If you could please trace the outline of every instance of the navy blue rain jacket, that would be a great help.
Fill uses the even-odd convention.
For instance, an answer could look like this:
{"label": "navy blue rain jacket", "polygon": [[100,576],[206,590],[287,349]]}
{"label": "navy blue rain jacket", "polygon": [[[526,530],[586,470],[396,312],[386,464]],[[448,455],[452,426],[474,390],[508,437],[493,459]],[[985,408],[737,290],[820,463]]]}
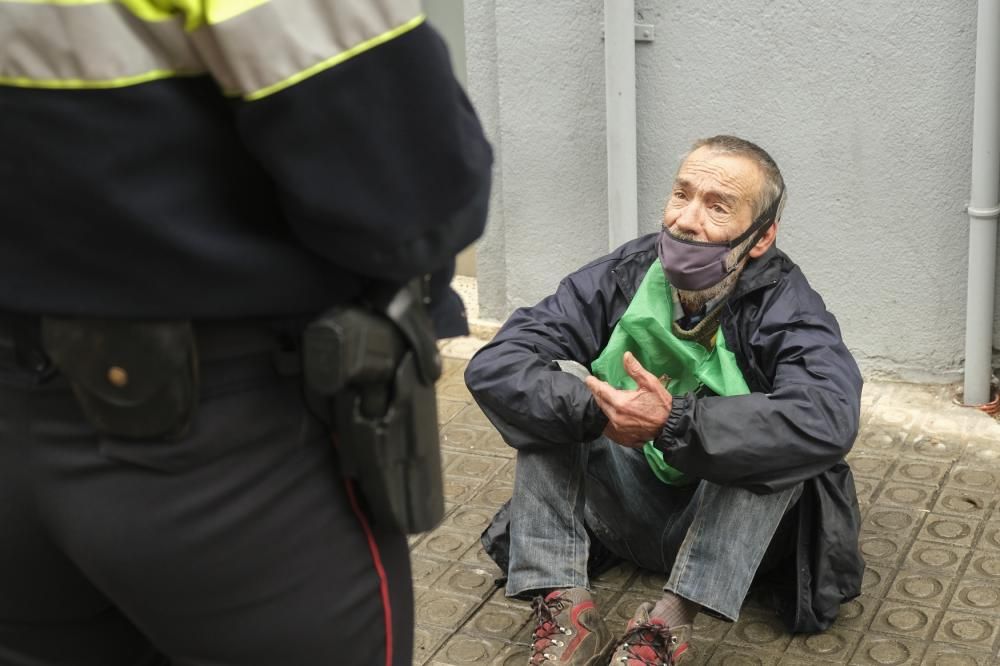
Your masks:
{"label": "navy blue rain jacket", "polygon": [[[655,443],[671,466],[691,476],[767,494],[804,481],[803,493],[797,508],[797,549],[779,572],[778,609],[791,631],[812,632],[827,629],[836,618],[840,604],[859,595],[864,563],[857,548],[860,519],[853,477],[844,457],[853,445],[859,426],[862,380],[857,365],[842,340],[838,324],[798,267],[774,246],[765,255],[748,263],[724,309],[721,322],[728,347],[733,351],[751,391],[750,395],[725,397],[696,394],[675,397],[671,413]],[[495,338],[470,361],[464,378],[475,399],[508,444],[514,447],[577,445],[598,438],[608,421],[578,378],[558,370],[555,360],[574,360],[588,367],[601,352],[656,256],[654,233],[631,242],[564,278],[556,292],[533,307],[517,309]]]}

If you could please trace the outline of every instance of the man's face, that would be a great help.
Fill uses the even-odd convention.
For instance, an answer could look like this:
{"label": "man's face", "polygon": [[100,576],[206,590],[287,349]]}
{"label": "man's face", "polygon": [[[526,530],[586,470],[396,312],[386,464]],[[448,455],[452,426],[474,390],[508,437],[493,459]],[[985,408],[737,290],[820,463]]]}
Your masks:
{"label": "man's face", "polygon": [[723,242],[733,239],[748,228],[753,220],[753,203],[762,185],[762,179],[758,166],[746,157],[715,153],[708,147],[701,147],[690,154],[680,168],[664,212],[664,226],[679,238],[709,242]]}

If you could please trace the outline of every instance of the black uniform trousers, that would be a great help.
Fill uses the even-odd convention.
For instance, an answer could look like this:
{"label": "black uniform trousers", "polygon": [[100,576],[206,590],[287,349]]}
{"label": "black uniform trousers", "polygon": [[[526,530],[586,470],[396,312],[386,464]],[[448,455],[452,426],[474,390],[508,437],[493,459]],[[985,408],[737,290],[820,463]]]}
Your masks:
{"label": "black uniform trousers", "polygon": [[200,405],[190,434],[179,441],[124,441],[98,434],[84,419],[66,380],[48,367],[36,350],[16,349],[0,334],[0,663],[4,666],[359,666],[411,663],[413,606],[406,536],[374,526],[364,516],[356,492],[341,479],[331,434],[303,405],[300,377],[279,375],[269,353],[202,363]]}

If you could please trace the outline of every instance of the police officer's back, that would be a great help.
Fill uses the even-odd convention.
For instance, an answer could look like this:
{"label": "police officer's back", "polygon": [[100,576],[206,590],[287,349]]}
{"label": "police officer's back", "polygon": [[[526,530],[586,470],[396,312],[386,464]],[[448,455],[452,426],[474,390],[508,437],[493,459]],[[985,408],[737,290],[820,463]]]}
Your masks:
{"label": "police officer's back", "polygon": [[227,666],[404,663],[410,660],[412,602],[405,535],[389,521],[371,521],[366,497],[341,480],[340,448],[348,447],[334,420],[332,432],[304,401],[300,346],[303,328],[326,309],[369,300],[423,274],[449,275],[454,255],[483,230],[491,155],[473,111],[451,74],[443,46],[412,2],[323,0],[130,0],[77,3],[0,0],[0,187],[4,193],[0,240],[0,664],[89,665],[159,664]]}

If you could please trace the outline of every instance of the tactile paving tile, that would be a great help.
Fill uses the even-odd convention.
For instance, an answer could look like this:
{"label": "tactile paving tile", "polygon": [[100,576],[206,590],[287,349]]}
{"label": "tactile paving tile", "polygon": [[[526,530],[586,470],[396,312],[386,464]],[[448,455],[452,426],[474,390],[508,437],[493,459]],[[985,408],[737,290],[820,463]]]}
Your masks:
{"label": "tactile paving tile", "polygon": [[464,424],[460,424],[454,420],[441,430],[440,439],[442,448],[461,453],[467,453],[475,449],[475,444],[477,440],[484,438],[487,434],[486,429],[474,427]]}
{"label": "tactile paving tile", "polygon": [[992,646],[1000,628],[1000,617],[990,617],[954,611],[947,611],[942,619],[933,640],[947,642],[963,644],[976,649],[989,650]]}
{"label": "tactile paving tile", "polygon": [[703,640],[699,637],[693,637],[689,644],[688,650],[685,654],[684,666],[691,664],[691,666],[707,666],[713,663],[712,653],[716,650],[717,644],[711,641]]}
{"label": "tactile paving tile", "polygon": [[474,598],[443,594],[437,591],[429,590],[419,595],[415,605],[415,615],[416,623],[423,626],[453,630],[461,624],[471,613],[478,603]]}
{"label": "tactile paving tile", "polygon": [[962,517],[934,513],[930,513],[925,518],[923,527],[918,535],[918,540],[933,541],[954,546],[970,547],[974,541],[978,526],[978,521]]}
{"label": "tactile paving tile", "polygon": [[940,485],[951,468],[951,464],[904,459],[898,463],[891,473],[889,478],[895,481],[934,485]]}
{"label": "tactile paving tile", "polygon": [[872,497],[879,482],[878,480],[857,476],[854,479],[856,493],[858,498],[859,504],[869,504]]}
{"label": "tactile paving tile", "polygon": [[[907,435],[905,430],[896,429],[890,430],[883,428],[869,428],[866,432],[862,433],[856,441],[854,448],[858,455],[863,454],[886,454],[890,459],[898,455],[901,446]],[[853,468],[853,457],[851,463]]]}
{"label": "tactile paving tile", "polygon": [[490,508],[494,512],[505,502],[511,498],[513,493],[513,486],[496,481],[492,481],[487,483],[468,500],[468,504],[473,504]]}
{"label": "tactile paving tile", "polygon": [[982,468],[996,469],[1000,468],[1000,442],[994,440],[982,439],[971,439],[960,460],[960,464],[964,464]]}
{"label": "tactile paving tile", "polygon": [[514,455],[514,450],[504,442],[497,431],[491,427],[483,427],[460,423],[461,415],[443,429],[441,435],[441,447],[459,452],[482,454],[503,459],[509,458]]}
{"label": "tactile paving tile", "polygon": [[950,609],[963,612],[985,614],[1000,620],[1000,586],[997,581],[993,581],[966,577],[959,581],[949,605]]}
{"label": "tactile paving tile", "polygon": [[482,547],[481,543],[477,541],[465,551],[459,559],[460,562],[475,565],[488,571],[493,575],[495,579],[501,575],[501,571]]}
{"label": "tactile paving tile", "polygon": [[874,505],[863,522],[862,529],[876,532],[881,535],[902,541],[916,534],[927,512],[916,509],[906,509],[894,507],[878,508]]}
{"label": "tactile paving tile", "polygon": [[879,531],[861,531],[859,539],[859,548],[867,564],[875,564],[894,568],[898,566],[909,546],[909,537],[902,538],[891,535],[886,535]]}
{"label": "tactile paving tile", "polygon": [[451,400],[437,399],[437,410],[438,422],[440,426],[446,425],[466,407],[467,403]]}
{"label": "tactile paving tile", "polygon": [[862,451],[857,453],[852,453],[848,458],[848,462],[854,475],[858,477],[880,480],[886,477],[893,463],[893,458],[872,455],[866,451]]}
{"label": "tactile paving tile", "polygon": [[436,666],[464,666],[468,664],[481,664],[490,662],[499,655],[505,646],[502,642],[487,638],[462,634],[456,634],[447,641],[438,651],[430,663]]}
{"label": "tactile paving tile", "polygon": [[723,644],[718,646],[712,653],[708,663],[720,666],[777,666],[781,654],[758,649],[748,650],[741,646]]}
{"label": "tactile paving tile", "polygon": [[448,634],[446,630],[435,628],[416,626],[414,630],[413,663],[417,665],[422,665],[431,657],[444,641]]}
{"label": "tactile paving tile", "polygon": [[964,465],[958,465],[952,471],[948,479],[948,485],[953,488],[961,488],[983,493],[993,493],[1000,487],[1000,471],[969,467]]}
{"label": "tactile paving tile", "polygon": [[926,649],[926,645],[916,640],[883,634],[873,633],[866,633],[850,661],[851,666],[915,666],[919,664]]}
{"label": "tactile paving tile", "polygon": [[471,394],[466,386],[462,376],[454,376],[445,378],[437,383],[435,388],[438,396],[446,399],[466,402],[471,403],[473,399]]}
{"label": "tactile paving tile", "polygon": [[963,454],[966,444],[958,438],[945,438],[922,434],[907,443],[903,451],[904,456],[911,456],[939,461],[946,461],[953,462],[959,459]]}
{"label": "tactile paving tile", "polygon": [[901,409],[885,405],[879,412],[879,419],[882,424],[900,429],[905,429],[912,425],[915,419],[913,410],[909,409]]}
{"label": "tactile paving tile", "polygon": [[863,576],[861,587],[863,593],[872,597],[883,598],[886,591],[894,578],[896,574],[895,570],[884,566],[880,566],[867,563]]}
{"label": "tactile paving tile", "polygon": [[884,483],[874,503],[875,508],[887,505],[918,509],[929,509],[934,502],[938,487],[931,485],[921,485],[910,483],[903,483],[895,481],[889,481]]}
{"label": "tactile paving tile", "polygon": [[452,564],[450,561],[423,556],[416,554],[411,554],[411,570],[414,587],[424,589],[428,588],[442,576]]}
{"label": "tactile paving tile", "polygon": [[695,618],[693,629],[693,635],[702,640],[714,643],[717,643],[722,641],[734,625],[734,623],[714,617],[706,613],[699,613]]}
{"label": "tactile paving tile", "polygon": [[494,475],[503,465],[505,461],[494,457],[475,454],[462,453],[451,455],[449,461],[444,468],[445,474],[454,474],[465,477],[488,478]]}
{"label": "tactile paving tile", "polygon": [[455,375],[463,376],[467,365],[468,360],[442,355],[442,379]]}
{"label": "tactile paving tile", "polygon": [[495,482],[513,486],[515,479],[516,459],[512,459],[505,463],[503,467],[499,470],[494,478]]}
{"label": "tactile paving tile", "polygon": [[477,599],[484,599],[494,591],[494,572],[481,567],[462,563],[457,563],[444,572],[431,587],[432,592],[437,591],[448,594],[473,597]]}
{"label": "tactile paving tile", "polygon": [[953,515],[973,520],[979,520],[985,518],[995,499],[993,494],[977,492],[961,489],[945,487],[941,492],[932,510],[935,513]]}
{"label": "tactile paving tile", "polygon": [[917,422],[918,430],[927,433],[948,436],[954,436],[955,433],[962,433],[964,430],[964,424],[958,420],[938,413],[937,410],[930,410],[922,412],[922,416]]}
{"label": "tactile paving tile", "polygon": [[1000,523],[994,523],[990,522],[985,525],[981,534],[975,545],[976,550],[1000,550]]}
{"label": "tactile paving tile", "polygon": [[[604,619],[609,628],[614,635],[618,636],[622,634],[628,622],[632,617],[639,605],[645,602],[652,601],[656,599],[650,599],[646,593],[626,593],[607,611]],[[599,603],[599,608],[609,608],[609,607]]]}
{"label": "tactile paving tile", "polygon": [[902,636],[919,640],[927,640],[943,613],[942,611],[915,605],[911,603],[900,603],[892,601],[887,601],[882,604],[871,625],[871,629],[878,632]]}
{"label": "tactile paving tile", "polygon": [[904,603],[910,603],[938,608],[943,608],[948,600],[948,595],[955,582],[954,578],[938,575],[931,571],[904,570],[899,572],[891,585],[887,595],[888,599]]}
{"label": "tactile paving tile", "polygon": [[531,647],[526,645],[507,645],[493,661],[491,666],[526,666],[531,655]]}
{"label": "tactile paving tile", "polygon": [[483,487],[484,480],[466,477],[460,477],[456,475],[445,475],[443,482],[443,492],[445,501],[457,504],[463,504],[467,502]]}
{"label": "tactile paving tile", "polygon": [[974,551],[965,575],[991,581],[1000,586],[1000,553],[988,551]]}
{"label": "tactile paving tile", "polygon": [[474,543],[478,541],[478,535],[459,531],[443,527],[439,527],[429,534],[416,548],[414,552],[418,554],[455,561]]}
{"label": "tactile paving tile", "polygon": [[779,654],[785,650],[791,641],[792,637],[786,630],[780,619],[773,613],[756,610],[744,610],[741,614],[739,619],[728,632],[725,639],[725,643],[752,647],[755,654],[757,650],[775,652]]}
{"label": "tactile paving tile", "polygon": [[493,430],[492,424],[478,406],[474,404],[470,404],[453,419],[454,423],[473,426]]}
{"label": "tactile paving tile", "polygon": [[994,663],[988,653],[968,650],[952,644],[940,643],[931,643],[920,666],[990,666]]}
{"label": "tactile paving tile", "polygon": [[[609,609],[613,609],[621,598],[623,594],[623,591],[607,588],[599,588],[595,587],[593,590],[593,597],[597,608],[600,613],[605,613]],[[654,599],[644,599],[647,601],[654,601]]]}
{"label": "tactile paving tile", "polygon": [[878,598],[863,594],[846,603],[841,605],[836,624],[839,628],[863,631],[868,628],[881,602]]}
{"label": "tactile paving tile", "polygon": [[495,511],[491,509],[472,506],[460,506],[453,512],[442,522],[442,526],[450,527],[459,530],[466,530],[479,534],[488,526],[494,515]]}
{"label": "tactile paving tile", "polygon": [[512,641],[525,625],[529,619],[524,612],[506,605],[491,602],[485,604],[477,610],[463,628],[463,632],[473,635],[483,636],[503,641]]}
{"label": "tactile paving tile", "polygon": [[838,623],[825,632],[810,635],[802,634],[795,636],[787,649],[786,654],[790,656],[799,656],[807,663],[815,663],[825,661],[837,663],[845,663],[860,643],[863,633],[841,628]]}

